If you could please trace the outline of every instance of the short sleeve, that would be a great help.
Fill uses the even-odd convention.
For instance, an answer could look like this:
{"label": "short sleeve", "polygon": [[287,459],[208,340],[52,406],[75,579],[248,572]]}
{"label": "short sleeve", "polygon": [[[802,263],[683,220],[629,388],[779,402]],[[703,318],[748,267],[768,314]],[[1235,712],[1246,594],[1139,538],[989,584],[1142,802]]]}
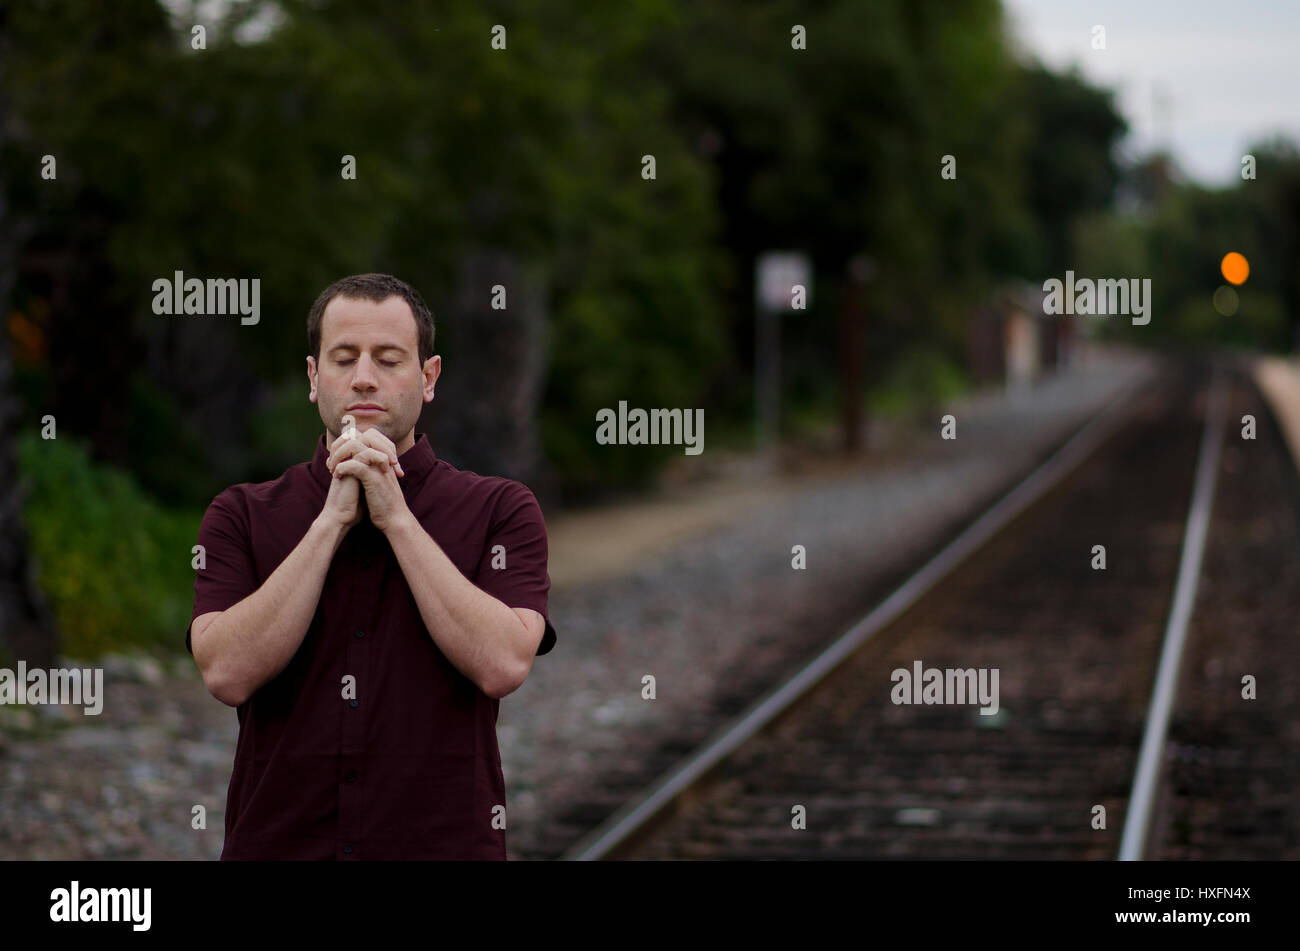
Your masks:
{"label": "short sleeve", "polygon": [[545,524],[540,507],[531,491],[521,483],[511,482],[507,491],[501,493],[493,514],[482,559],[478,567],[476,585],[511,608],[531,608],[545,619],[545,631],[537,655],[548,653],[556,643],[556,632],[549,618],[547,606],[550,581],[547,569],[548,547]]}
{"label": "short sleeve", "polygon": [[246,511],[238,502],[238,497],[227,489],[215,498],[204,514],[198,533],[197,544],[202,547],[202,567],[196,569],[194,605],[190,625],[186,633],[186,649],[193,654],[191,639],[193,620],[203,614],[225,610],[252,594],[258,587],[250,544]]}

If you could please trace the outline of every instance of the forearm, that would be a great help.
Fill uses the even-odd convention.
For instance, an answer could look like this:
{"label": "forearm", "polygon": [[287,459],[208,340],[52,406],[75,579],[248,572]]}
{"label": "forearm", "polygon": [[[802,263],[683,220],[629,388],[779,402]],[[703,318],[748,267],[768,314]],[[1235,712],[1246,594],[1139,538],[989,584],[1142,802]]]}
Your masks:
{"label": "forearm", "polygon": [[447,659],[489,696],[500,697],[514,690],[526,675],[531,651],[528,630],[513,610],[469,581],[412,515],[386,530],[387,537],[409,586],[429,634]]}
{"label": "forearm", "polygon": [[195,638],[194,657],[211,692],[229,705],[238,706],[286,667],[301,645],[315,613],[330,564],[347,529],[334,520],[319,516],[295,548],[257,590],[216,617],[204,632],[201,642]]}

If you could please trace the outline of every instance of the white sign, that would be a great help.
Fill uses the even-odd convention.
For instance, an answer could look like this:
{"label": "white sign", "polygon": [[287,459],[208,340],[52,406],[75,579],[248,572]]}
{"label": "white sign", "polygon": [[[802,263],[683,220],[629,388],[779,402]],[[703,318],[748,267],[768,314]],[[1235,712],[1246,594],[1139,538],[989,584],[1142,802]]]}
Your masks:
{"label": "white sign", "polygon": [[808,256],[800,252],[767,252],[758,256],[756,263],[756,300],[760,308],[771,312],[792,311],[793,285],[801,285],[804,289],[804,307],[811,305],[811,268]]}

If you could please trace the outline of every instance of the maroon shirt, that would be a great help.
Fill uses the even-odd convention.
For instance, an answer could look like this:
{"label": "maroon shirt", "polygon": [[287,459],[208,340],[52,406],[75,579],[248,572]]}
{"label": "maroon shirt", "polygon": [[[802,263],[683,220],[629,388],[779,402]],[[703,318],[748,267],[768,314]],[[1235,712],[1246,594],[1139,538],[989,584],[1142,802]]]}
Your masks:
{"label": "maroon shirt", "polygon": [[[239,735],[226,809],[223,859],[505,859],[505,791],[495,728],[500,701],[490,698],[446,659],[426,629],[406,580],[385,535],[364,518],[347,532],[330,566],[317,611],[298,651],[284,670],[238,707]],[[548,619],[538,655],[550,651],[557,637],[547,615],[547,541],[544,520],[533,493],[519,482],[462,471],[437,458],[426,436],[418,434],[414,446],[399,457],[405,474],[399,481],[410,511],[467,579],[509,607],[532,608]],[[205,549],[206,567],[196,572],[194,617],[229,608],[259,588],[304,536],[324,505],[330,477],[323,434],[311,462],[294,465],[275,481],[234,485],[216,496],[204,515],[197,540]],[[343,699],[345,674],[355,676],[355,699]]]}

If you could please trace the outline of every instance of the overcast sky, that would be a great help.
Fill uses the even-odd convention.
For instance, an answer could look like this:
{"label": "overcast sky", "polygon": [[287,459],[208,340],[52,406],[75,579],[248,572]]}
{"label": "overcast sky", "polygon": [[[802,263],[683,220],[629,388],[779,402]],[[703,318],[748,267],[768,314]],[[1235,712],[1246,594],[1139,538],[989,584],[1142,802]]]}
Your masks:
{"label": "overcast sky", "polygon": [[[1300,0],[1003,0],[1013,31],[1023,49],[1057,70],[1075,64],[1089,81],[1113,88],[1131,131],[1121,148],[1127,156],[1147,152],[1154,141],[1169,145],[1185,175],[1206,184],[1226,184],[1238,174],[1247,144],[1271,133],[1285,133],[1300,144]],[[1092,49],[1093,26],[1105,26],[1106,50]]]}

